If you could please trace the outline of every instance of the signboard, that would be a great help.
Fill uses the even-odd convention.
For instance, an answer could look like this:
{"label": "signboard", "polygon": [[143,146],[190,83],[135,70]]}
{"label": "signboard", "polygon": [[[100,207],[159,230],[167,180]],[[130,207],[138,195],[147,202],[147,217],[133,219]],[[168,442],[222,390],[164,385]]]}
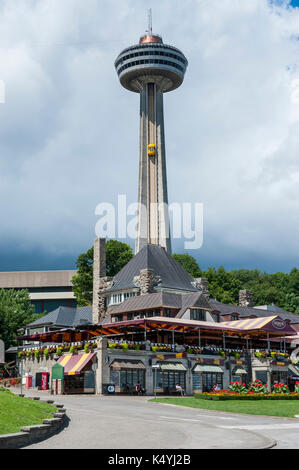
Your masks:
{"label": "signboard", "polygon": [[170,353],[158,354],[152,355],[152,358],[157,358],[161,360],[172,358],[185,358],[187,357],[187,353],[185,352],[181,352],[183,353],[174,353],[176,354]]}
{"label": "signboard", "polygon": [[47,387],[48,383],[48,376],[47,372],[43,372],[42,374],[41,372],[41,390],[47,390],[48,386]]}
{"label": "signboard", "polygon": [[63,380],[64,378],[64,367],[62,366],[58,363],[56,363],[52,368],[52,379],[58,379]]}
{"label": "signboard", "polygon": [[272,323],[273,328],[281,330],[285,328],[286,326],[286,322],[282,319],[277,318],[277,319],[272,320],[271,325]]}

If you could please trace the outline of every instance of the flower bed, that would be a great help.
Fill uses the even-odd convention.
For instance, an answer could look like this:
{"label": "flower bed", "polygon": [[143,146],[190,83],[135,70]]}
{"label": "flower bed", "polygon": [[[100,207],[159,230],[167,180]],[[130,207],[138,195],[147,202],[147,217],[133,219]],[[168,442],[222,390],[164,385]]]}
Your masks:
{"label": "flower bed", "polygon": [[108,344],[108,348],[114,350],[112,349],[116,349],[121,350],[125,352],[128,350],[134,350],[138,351],[141,350],[145,350],[145,345],[143,344],[138,344],[127,342],[117,342],[109,341]]}
{"label": "flower bed", "polygon": [[42,347],[34,349],[26,350],[19,351],[18,356],[21,359],[39,359],[43,357],[46,359],[50,358],[53,355],[61,356],[65,352],[69,352],[75,355],[79,350],[83,350],[86,352],[91,352],[98,345],[94,342],[81,342],[77,344],[65,344],[58,346]]}
{"label": "flower bed", "polygon": [[0,379],[0,386],[6,387],[15,386],[13,385],[18,385],[21,381],[21,379],[19,378],[3,378],[5,379]]}
{"label": "flower bed", "polygon": [[224,391],[220,391],[216,393],[202,393],[194,394],[194,397],[197,398],[209,400],[282,400],[280,399],[287,400],[299,400],[299,393],[270,393],[264,394],[266,393],[257,393],[249,392],[245,394],[242,394]]}
{"label": "flower bed", "polygon": [[242,400],[261,399],[299,399],[299,382],[296,381],[295,392],[290,393],[288,386],[284,383],[280,383],[274,384],[272,392],[259,380],[255,380],[257,381],[250,383],[249,388],[246,387],[245,383],[239,382],[231,382],[228,390],[221,390],[209,392],[205,392],[201,394],[195,394],[194,397],[198,398],[216,400],[244,399]]}

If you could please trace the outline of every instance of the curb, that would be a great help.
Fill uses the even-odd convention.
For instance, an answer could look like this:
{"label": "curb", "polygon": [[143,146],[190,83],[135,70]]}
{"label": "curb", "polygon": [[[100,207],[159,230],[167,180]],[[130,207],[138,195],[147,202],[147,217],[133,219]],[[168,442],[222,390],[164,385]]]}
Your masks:
{"label": "curb", "polygon": [[[42,424],[22,427],[20,432],[12,434],[8,434],[0,435],[0,449],[18,449],[46,439],[59,432],[68,424],[69,420],[65,412],[65,409],[61,410],[61,404],[56,404],[52,401],[53,405],[62,412],[52,412],[53,418],[44,419]],[[25,397],[27,398],[36,399],[35,397]],[[40,400],[46,402],[49,400]]]}

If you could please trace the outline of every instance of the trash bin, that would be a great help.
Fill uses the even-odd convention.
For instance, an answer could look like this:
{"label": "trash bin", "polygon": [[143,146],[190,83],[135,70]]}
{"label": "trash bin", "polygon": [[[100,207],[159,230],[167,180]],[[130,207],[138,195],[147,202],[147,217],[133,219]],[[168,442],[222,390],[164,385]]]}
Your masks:
{"label": "trash bin", "polygon": [[32,386],[32,375],[27,375],[26,378],[26,388],[31,388]]}

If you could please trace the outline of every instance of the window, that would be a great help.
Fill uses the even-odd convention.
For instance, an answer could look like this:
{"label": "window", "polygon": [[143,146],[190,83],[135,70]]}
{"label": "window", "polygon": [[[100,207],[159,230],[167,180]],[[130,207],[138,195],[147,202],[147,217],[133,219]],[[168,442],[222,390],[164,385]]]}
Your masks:
{"label": "window", "polygon": [[205,310],[201,309],[190,308],[190,319],[192,320],[205,321],[206,319],[206,314]]}
{"label": "window", "polygon": [[171,315],[171,310],[169,309],[164,309],[164,316],[166,317],[170,317]]}
{"label": "window", "polygon": [[114,322],[118,322],[122,321],[122,315],[116,315],[112,317],[112,321]]}
{"label": "window", "polygon": [[127,313],[127,320],[132,320],[133,316],[133,314],[131,313]]}
{"label": "window", "polygon": [[231,320],[234,321],[238,320],[239,318],[238,314],[232,314],[231,316]]}

